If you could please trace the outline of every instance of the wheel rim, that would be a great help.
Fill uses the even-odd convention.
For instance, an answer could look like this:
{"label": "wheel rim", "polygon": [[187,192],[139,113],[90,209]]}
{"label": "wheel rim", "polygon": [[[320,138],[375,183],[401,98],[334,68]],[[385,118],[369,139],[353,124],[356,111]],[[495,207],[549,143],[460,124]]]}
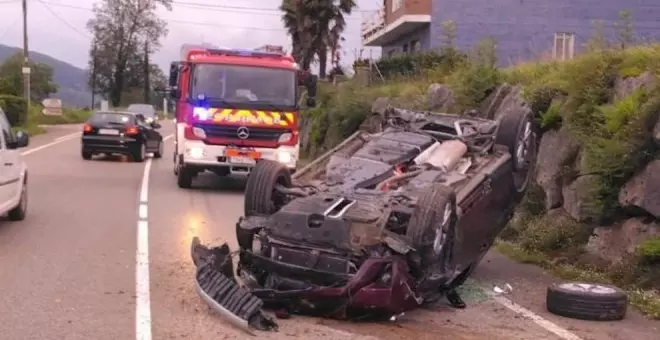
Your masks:
{"label": "wheel rim", "polygon": [[27,207],[27,186],[28,185],[24,184],[21,190],[20,204],[19,202],[19,204],[22,211],[26,211]]}
{"label": "wheel rim", "polygon": [[530,121],[526,121],[523,131],[516,144],[515,155],[515,172],[514,177],[517,191],[522,191],[527,185],[529,169],[530,169],[529,158],[530,153],[534,152],[533,148],[534,136],[532,129],[532,124]]}
{"label": "wheel rim", "polygon": [[441,225],[435,230],[435,234],[433,244],[433,250],[436,255],[439,255],[443,252],[447,237],[447,232],[451,223],[452,211],[450,204],[446,204],[443,212],[443,216]]}
{"label": "wheel rim", "polygon": [[559,287],[563,289],[576,292],[589,292],[599,294],[609,294],[616,293],[615,289],[601,285],[596,284],[578,283],[567,283],[565,284],[561,284]]}

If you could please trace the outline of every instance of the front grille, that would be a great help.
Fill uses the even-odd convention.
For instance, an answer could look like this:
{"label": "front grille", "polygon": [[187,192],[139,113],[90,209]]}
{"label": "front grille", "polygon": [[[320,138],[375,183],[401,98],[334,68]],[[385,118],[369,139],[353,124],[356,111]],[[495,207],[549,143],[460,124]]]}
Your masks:
{"label": "front grille", "polygon": [[[203,129],[207,136],[213,138],[221,138],[238,139],[238,134],[237,136],[239,126],[227,126],[203,124],[196,124],[193,126]],[[246,140],[259,141],[277,142],[281,134],[290,131],[274,128],[252,127],[248,127],[249,135]]]}
{"label": "front grille", "polygon": [[286,247],[272,246],[271,258],[274,260],[312,269],[340,274],[355,274],[355,268],[348,259],[322,252],[320,253],[311,253],[306,250],[295,249]]}

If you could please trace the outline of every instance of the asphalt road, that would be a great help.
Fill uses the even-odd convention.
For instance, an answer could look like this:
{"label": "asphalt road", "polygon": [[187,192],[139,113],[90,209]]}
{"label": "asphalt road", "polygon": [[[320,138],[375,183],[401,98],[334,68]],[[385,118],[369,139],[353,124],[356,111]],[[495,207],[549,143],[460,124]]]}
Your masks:
{"label": "asphalt road", "polygon": [[[46,135],[36,137],[24,152],[30,173],[28,218],[21,222],[0,221],[0,340],[96,339],[100,340],[201,339],[245,339],[246,335],[210,312],[193,290],[193,266],[189,257],[189,247],[192,236],[200,236],[203,242],[215,243],[226,241],[235,246],[234,225],[242,209],[243,181],[233,179],[219,179],[213,175],[202,175],[195,183],[198,188],[190,190],[178,189],[172,170],[172,142],[168,140],[164,158],[143,163],[132,163],[120,158],[85,161],[79,156],[79,126],[53,127]],[[554,279],[535,268],[515,264],[496,254],[491,254],[463,293],[469,305],[466,310],[453,310],[441,304],[406,314],[395,322],[380,324],[352,323],[295,316],[288,320],[279,320],[281,332],[259,334],[262,339],[302,338],[331,339],[430,339],[547,340],[658,339],[659,323],[646,320],[633,312],[623,322],[605,323],[590,323],[551,316],[544,311],[545,286]],[[493,297],[490,286],[509,282],[515,289],[510,295]],[[173,133],[173,124],[165,123],[161,133],[167,137]],[[149,184],[141,191],[144,180]]]}

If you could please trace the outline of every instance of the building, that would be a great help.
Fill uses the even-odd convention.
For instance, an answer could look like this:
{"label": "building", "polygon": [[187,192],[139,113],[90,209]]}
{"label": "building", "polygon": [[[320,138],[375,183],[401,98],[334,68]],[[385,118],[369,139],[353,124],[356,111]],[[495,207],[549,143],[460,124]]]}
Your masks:
{"label": "building", "polygon": [[660,0],[638,0],[627,2],[616,0],[497,0],[383,0],[383,9],[362,23],[362,36],[364,45],[382,47],[382,56],[441,47],[442,36],[442,23],[450,20],[455,23],[458,48],[466,50],[488,35],[496,40],[499,63],[504,65],[541,56],[552,56],[559,59],[570,59],[580,50],[593,34],[596,21],[600,21],[607,36],[612,38],[616,35],[614,27],[619,20],[619,13],[623,10],[630,11],[636,38],[646,41],[660,41]]}

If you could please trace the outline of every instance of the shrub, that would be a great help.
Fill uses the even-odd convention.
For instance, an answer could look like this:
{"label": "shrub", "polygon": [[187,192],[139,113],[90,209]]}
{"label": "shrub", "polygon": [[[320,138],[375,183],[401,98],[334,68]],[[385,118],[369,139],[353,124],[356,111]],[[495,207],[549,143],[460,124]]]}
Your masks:
{"label": "shrub", "polygon": [[586,243],[591,233],[590,229],[568,218],[546,215],[529,221],[525,229],[520,234],[519,240],[521,247],[527,250],[534,251],[549,252],[568,249],[580,246]]}
{"label": "shrub", "polygon": [[652,264],[656,264],[660,263],[660,237],[656,237],[654,238],[648,239],[641,244],[638,249],[639,254],[641,258],[645,263]]}
{"label": "shrub", "polygon": [[0,95],[0,101],[3,105],[3,109],[11,125],[20,125],[25,123],[27,118],[27,102],[24,98],[16,96],[8,95]]}
{"label": "shrub", "polygon": [[[407,76],[420,74],[432,69],[441,69],[448,73],[455,68],[460,62],[464,60],[465,56],[452,50],[452,54],[447,52],[427,51],[404,54],[399,54],[392,56],[382,58],[375,63],[375,65],[382,76],[387,79],[398,76]],[[368,62],[360,61],[356,61],[353,66],[368,66]]]}

